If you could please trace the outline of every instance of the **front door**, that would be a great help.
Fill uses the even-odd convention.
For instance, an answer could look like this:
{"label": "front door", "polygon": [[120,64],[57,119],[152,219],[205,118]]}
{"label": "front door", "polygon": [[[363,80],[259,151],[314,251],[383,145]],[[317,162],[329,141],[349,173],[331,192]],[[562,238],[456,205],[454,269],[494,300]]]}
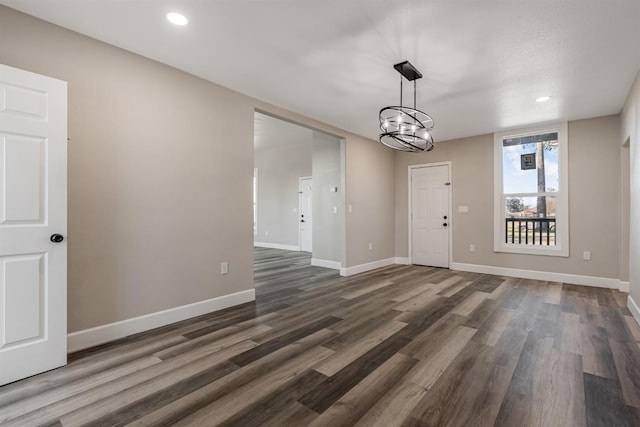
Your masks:
{"label": "front door", "polygon": [[299,191],[300,199],[299,203],[300,225],[299,231],[300,235],[300,251],[312,252],[312,177],[304,177],[299,179]]}
{"label": "front door", "polygon": [[66,323],[67,251],[65,239],[67,224],[67,86],[65,82],[6,66],[0,64],[0,386],[66,364]]}
{"label": "front door", "polygon": [[448,165],[438,165],[436,166],[428,166],[411,169],[411,226],[412,264],[449,268],[449,226],[450,218],[449,208],[450,186]]}

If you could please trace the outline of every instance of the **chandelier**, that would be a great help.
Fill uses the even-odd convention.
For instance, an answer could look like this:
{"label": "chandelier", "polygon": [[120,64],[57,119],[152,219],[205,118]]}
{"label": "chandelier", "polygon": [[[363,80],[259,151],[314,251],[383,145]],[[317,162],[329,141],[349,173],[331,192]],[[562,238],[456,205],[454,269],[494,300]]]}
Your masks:
{"label": "chandelier", "polygon": [[[381,109],[379,113],[380,128],[382,132],[379,137],[381,143],[396,150],[412,152],[428,152],[434,149],[434,141],[430,131],[434,125],[433,118],[416,108],[416,80],[422,78],[422,74],[408,61],[404,61],[393,66],[401,74],[400,81],[400,106],[388,106]],[[403,77],[414,82],[413,107],[403,106]]]}

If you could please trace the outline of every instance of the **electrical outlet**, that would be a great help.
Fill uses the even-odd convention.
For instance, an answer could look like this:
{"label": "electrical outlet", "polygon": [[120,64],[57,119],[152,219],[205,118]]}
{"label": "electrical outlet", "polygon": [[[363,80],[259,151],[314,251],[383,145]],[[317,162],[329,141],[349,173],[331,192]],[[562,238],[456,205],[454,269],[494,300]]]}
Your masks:
{"label": "electrical outlet", "polygon": [[475,246],[474,244],[470,244],[469,247],[469,252],[475,252]]}
{"label": "electrical outlet", "polygon": [[222,262],[220,265],[220,271],[222,275],[228,274],[228,262]]}
{"label": "electrical outlet", "polygon": [[583,254],[583,260],[588,261],[592,260],[591,259],[591,251],[584,251]]}
{"label": "electrical outlet", "polygon": [[369,250],[372,250],[373,247],[372,242],[369,242],[368,247]]}

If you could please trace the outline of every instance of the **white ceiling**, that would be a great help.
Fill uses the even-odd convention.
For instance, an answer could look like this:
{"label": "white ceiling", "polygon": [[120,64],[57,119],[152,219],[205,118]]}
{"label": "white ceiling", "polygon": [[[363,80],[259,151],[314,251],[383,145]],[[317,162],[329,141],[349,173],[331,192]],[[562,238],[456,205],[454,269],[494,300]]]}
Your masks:
{"label": "white ceiling", "polygon": [[[248,95],[303,114],[357,134],[377,139],[379,108],[399,103],[399,75],[391,65],[409,59],[425,76],[418,83],[418,107],[433,116],[436,125],[433,134],[439,141],[540,122],[586,118],[619,112],[640,65],[640,0],[627,0],[317,0],[0,0],[2,4],[170,65]],[[188,16],[188,27],[176,27],[166,21],[165,13],[176,10]],[[535,104],[534,98],[547,94],[553,98],[545,104]]]}

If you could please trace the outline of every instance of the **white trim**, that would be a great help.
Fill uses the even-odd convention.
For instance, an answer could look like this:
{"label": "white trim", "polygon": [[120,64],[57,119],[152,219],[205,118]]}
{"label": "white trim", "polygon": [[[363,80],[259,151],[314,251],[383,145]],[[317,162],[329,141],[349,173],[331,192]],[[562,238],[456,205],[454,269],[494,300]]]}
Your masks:
{"label": "white trim", "polygon": [[311,265],[326,268],[338,270],[340,270],[342,266],[341,262],[326,260],[311,258]]}
{"label": "white trim", "polygon": [[254,181],[253,198],[254,212],[253,210],[254,216],[254,236],[258,236],[258,168],[254,166],[254,173],[253,177]]}
{"label": "white trim", "polygon": [[255,242],[252,244],[256,247],[259,247],[277,249],[293,251],[300,251],[300,247],[299,246],[274,243],[260,242]]}
{"label": "white trim", "polygon": [[618,289],[622,292],[629,293],[630,291],[630,283],[627,281],[620,281],[620,289]]}
{"label": "white trim", "polygon": [[627,306],[629,310],[638,324],[640,325],[640,308],[632,297],[633,296],[629,295],[627,301]]}
{"label": "white trim", "polygon": [[411,263],[409,257],[395,257],[394,260],[394,264],[406,265],[410,265]]}
{"label": "white trim", "polygon": [[141,332],[223,309],[255,300],[255,288],[226,295],[161,311],[80,331],[71,333],[67,335],[68,352],[71,352],[91,347]]}
{"label": "white trim", "polygon": [[451,184],[449,187],[449,200],[448,229],[449,245],[448,264],[450,267],[453,257],[453,242],[452,238],[453,232],[453,214],[452,201],[453,197],[452,192],[453,185],[452,180],[452,161],[445,161],[441,162],[437,162],[424,164],[410,165],[408,167],[408,238],[408,251],[407,264],[412,264],[412,181],[411,177],[413,169],[425,168],[425,167],[448,166],[448,180]]}
{"label": "white trim", "polygon": [[[568,156],[569,150],[568,125],[566,121],[559,123],[543,124],[525,128],[512,129],[494,133],[494,252],[515,253],[524,254],[569,257],[569,218],[568,209],[569,191],[568,168],[569,163]],[[559,190],[553,194],[557,199],[557,221],[561,225],[560,229],[556,234],[556,246],[550,247],[535,247],[516,244],[505,244],[504,227],[504,214],[505,210],[504,203],[503,172],[503,145],[503,138],[509,136],[523,136],[550,131],[558,132],[559,184]]]}
{"label": "white trim", "polygon": [[350,276],[372,270],[383,267],[389,266],[394,264],[395,258],[390,258],[367,263],[345,268],[340,268],[340,276]]}
{"label": "white trim", "polygon": [[461,271],[514,277],[538,280],[556,282],[612,289],[623,291],[624,285],[619,279],[602,277],[576,275],[571,274],[519,269],[491,266],[461,263],[451,263],[451,269]]}

